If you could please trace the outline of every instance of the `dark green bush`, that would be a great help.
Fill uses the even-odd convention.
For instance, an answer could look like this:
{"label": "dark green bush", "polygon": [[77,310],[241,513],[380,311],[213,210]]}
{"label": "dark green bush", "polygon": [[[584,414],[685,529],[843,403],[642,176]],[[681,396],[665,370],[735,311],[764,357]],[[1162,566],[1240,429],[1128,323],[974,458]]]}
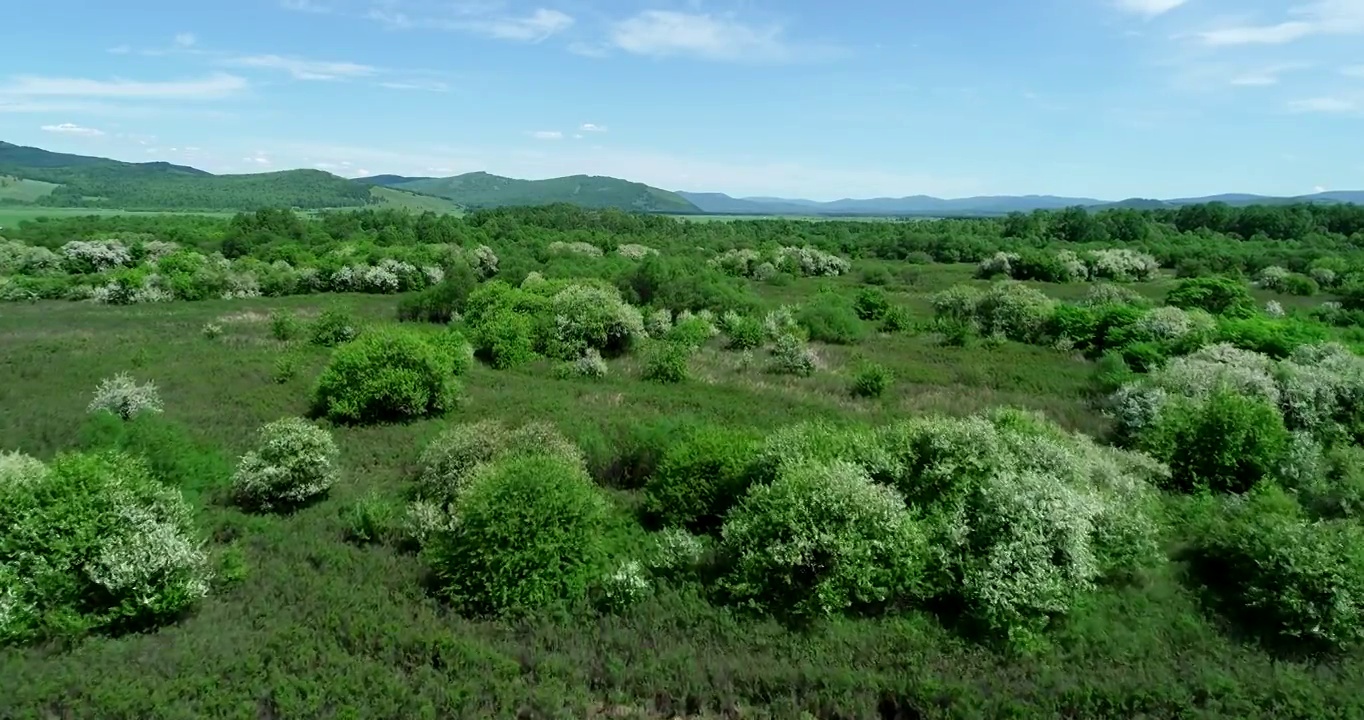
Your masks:
{"label": "dark green bush", "polygon": [[317,345],[331,347],[352,341],[361,333],[361,327],[359,321],[348,312],[342,309],[332,308],[322,312],[312,325],[311,332],[311,342]]}
{"label": "dark green bush", "polygon": [[1185,492],[1209,491],[1243,493],[1273,474],[1282,462],[1289,440],[1279,408],[1259,398],[1219,388],[1203,400],[1175,399],[1163,410],[1157,424],[1138,437],[1138,445],[1158,459],[1168,463],[1172,473],[1173,488]]}
{"label": "dark green bush", "polygon": [[809,302],[800,308],[796,315],[797,322],[806,329],[811,340],[833,344],[850,345],[861,341],[866,334],[866,330],[851,302],[845,297],[835,292],[822,292]]}
{"label": "dark green bush", "polygon": [[725,514],[742,496],[749,484],[750,468],[759,439],[741,430],[708,425],[693,430],[684,438],[668,447],[645,486],[645,513],[660,525],[666,527],[684,527],[699,534],[717,531]]}
{"label": "dark green bush", "polygon": [[1212,314],[1229,318],[1246,318],[1256,314],[1257,306],[1244,281],[1224,276],[1191,277],[1182,281],[1169,293],[1166,299],[1167,304],[1186,309],[1202,309]]}
{"label": "dark green bush", "polygon": [[1320,290],[1320,286],[1315,280],[1308,276],[1303,274],[1293,273],[1284,278],[1281,285],[1282,291],[1288,294],[1298,296],[1311,296],[1317,294]]}
{"label": "dark green bush", "polygon": [[398,320],[403,321],[419,321],[443,324],[449,323],[454,316],[462,311],[469,295],[479,282],[477,274],[467,264],[456,263],[441,282],[418,293],[404,298],[398,305]]}
{"label": "dark green bush", "polygon": [[233,473],[233,461],[216,448],[202,442],[181,425],[161,414],[140,413],[126,420],[107,412],[88,415],[80,430],[79,445],[81,449],[91,451],[117,450],[143,459],[153,476],[166,485],[181,490],[192,503],[199,504],[210,494],[227,486]]}
{"label": "dark green bush", "polygon": [[884,290],[878,287],[865,287],[858,292],[854,305],[854,309],[858,317],[865,321],[875,321],[882,320],[892,307],[890,301]]}
{"label": "dark green bush", "polygon": [[729,324],[724,330],[727,336],[726,349],[739,351],[756,349],[763,344],[764,336],[764,329],[762,321],[754,317],[746,316],[740,316],[738,320]]}
{"label": "dark green bush", "polygon": [[331,360],[318,379],[313,395],[314,411],[336,422],[361,423],[413,419],[421,416],[442,414],[452,406],[456,392],[452,371],[453,361],[449,355],[419,332],[396,327],[388,327],[374,330],[337,349]]}
{"label": "dark green bush", "polygon": [[303,322],[292,312],[281,310],[271,312],[270,318],[271,332],[275,339],[284,342],[289,342],[302,336],[306,329]]}
{"label": "dark green bush", "polygon": [[461,497],[452,527],[434,534],[422,552],[440,585],[440,593],[464,612],[475,614],[504,614],[526,612],[583,599],[589,587],[602,575],[605,556],[604,536],[608,528],[608,505],[582,469],[560,459],[536,456],[513,457],[487,467]]}
{"label": "dark green bush", "polygon": [[687,380],[690,374],[689,361],[693,349],[679,342],[661,341],[650,344],[644,355],[642,377],[647,380],[662,383],[679,383]]}
{"label": "dark green bush", "polygon": [[880,329],[882,332],[891,333],[899,333],[906,332],[913,329],[913,318],[907,309],[902,306],[896,305],[889,308],[883,317]]}
{"label": "dark green bush", "polygon": [[477,355],[497,369],[506,369],[518,367],[536,359],[534,335],[535,330],[532,318],[508,308],[502,308],[485,318],[474,328],[473,335]]}
{"label": "dark green bush", "polygon": [[889,369],[877,363],[865,363],[857,372],[851,385],[850,392],[852,396],[862,398],[877,398],[883,395],[893,381],[893,375]]}
{"label": "dark green bush", "polygon": [[404,511],[399,504],[372,491],[353,502],[341,511],[347,539],[358,544],[381,543],[394,541],[400,536]]}
{"label": "dark green bush", "polygon": [[1313,522],[1303,515],[1292,499],[1275,488],[1267,488],[1242,499],[1234,499],[1199,528],[1190,555],[1196,576],[1227,615],[1269,644],[1300,650],[1343,650],[1364,640],[1364,528],[1351,521]]}

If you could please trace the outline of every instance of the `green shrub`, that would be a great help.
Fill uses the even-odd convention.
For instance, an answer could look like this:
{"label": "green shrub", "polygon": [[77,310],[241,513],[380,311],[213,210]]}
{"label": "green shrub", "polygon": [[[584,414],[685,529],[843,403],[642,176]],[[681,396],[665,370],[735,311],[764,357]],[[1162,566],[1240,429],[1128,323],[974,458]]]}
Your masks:
{"label": "green shrub", "polygon": [[1291,498],[1274,488],[1267,488],[1243,498],[1232,498],[1212,519],[1199,528],[1190,554],[1196,575],[1227,614],[1268,643],[1308,650],[1341,650],[1357,644],[1364,636],[1364,528],[1351,521],[1312,522],[1304,516]]}
{"label": "green shrub", "polygon": [[215,340],[221,337],[224,332],[223,325],[209,322],[202,327],[201,332],[206,339],[211,340]]}
{"label": "green shrub", "polygon": [[850,389],[851,396],[865,398],[877,398],[883,395],[893,382],[893,375],[889,369],[877,363],[865,363],[856,374]]}
{"label": "green shrub", "polygon": [[213,446],[199,440],[183,426],[160,415],[143,414],[124,420],[109,413],[100,413],[88,417],[81,429],[78,444],[83,451],[120,451],[143,459],[153,476],[166,485],[180,489],[192,503],[197,504],[207,495],[229,484],[233,469],[230,459]]}
{"label": "green shrub", "polygon": [[271,375],[271,379],[278,384],[283,384],[288,382],[296,377],[302,363],[300,356],[292,352],[278,356],[275,360]]}
{"label": "green shrub", "polygon": [[341,513],[347,539],[358,544],[364,544],[390,542],[401,534],[402,514],[401,507],[393,501],[380,495],[376,491],[371,491],[345,507]]}
{"label": "green shrub", "polygon": [[814,373],[819,364],[818,358],[813,349],[809,347],[807,343],[795,334],[787,333],[778,336],[772,349],[772,360],[769,371],[775,374],[782,374],[808,377]]}
{"label": "green shrub", "polygon": [[1215,315],[1231,318],[1244,318],[1254,316],[1257,311],[1257,304],[1244,283],[1237,279],[1221,276],[1193,277],[1182,281],[1166,297],[1167,304],[1186,309],[1201,309]]}
{"label": "green shrub", "polygon": [[534,345],[534,326],[531,318],[509,309],[502,309],[496,311],[477,326],[474,332],[474,341],[477,354],[498,369],[508,369],[521,366],[534,360],[536,356]]}
{"label": "green shrub", "polygon": [[1289,275],[1283,279],[1281,286],[1282,291],[1288,294],[1298,296],[1312,296],[1316,294],[1320,291],[1320,287],[1316,280],[1306,275],[1294,273]]}
{"label": "green shrub", "polygon": [[361,332],[359,322],[349,312],[336,308],[332,308],[323,311],[313,323],[311,329],[311,343],[326,347],[332,347],[353,341]]}
{"label": "green shrub", "polygon": [[266,510],[295,507],[325,493],[336,480],[333,466],[339,451],[329,432],[301,418],[284,418],[262,426],[258,432],[259,446],[241,458],[233,478],[233,492],[238,502],[249,508]]}
{"label": "green shrub", "polygon": [[665,341],[651,343],[645,355],[642,377],[647,380],[662,383],[678,383],[686,381],[690,374],[689,362],[692,351],[690,347],[678,342]]}
{"label": "green shrub", "polygon": [[[285,310],[273,310],[270,315],[270,326],[272,337],[282,342],[292,341],[302,336],[306,329],[303,322],[293,313]],[[334,342],[318,344],[335,344]]]}
{"label": "green shrub", "polygon": [[1176,398],[1163,409],[1155,425],[1138,437],[1137,446],[1170,465],[1172,487],[1181,491],[1193,492],[1205,489],[1220,492],[1243,493],[1270,475],[1281,465],[1289,438],[1279,409],[1264,399],[1238,393],[1220,386],[1203,399]]}
{"label": "green shrub", "polygon": [[49,467],[29,457],[0,452],[0,608],[0,642],[21,642],[100,631],[140,630],[169,622],[207,595],[211,573],[190,509],[179,492],[156,481],[143,461],[119,452],[59,455]]}
{"label": "green shrub", "polygon": [[885,291],[878,287],[865,287],[857,293],[854,305],[854,309],[858,317],[865,321],[881,321],[891,309],[891,304]]}
{"label": "green shrub", "polygon": [[913,328],[913,320],[912,316],[907,309],[902,306],[895,305],[890,307],[884,315],[882,321],[880,328],[882,332],[891,333],[896,333],[907,332]]}
{"label": "green shrub", "polygon": [[429,443],[419,458],[421,471],[416,484],[417,496],[445,507],[453,503],[468,485],[475,472],[480,466],[513,456],[531,455],[551,457],[581,468],[585,467],[585,461],[577,447],[551,425],[541,422],[531,422],[513,430],[497,420],[484,420],[471,423],[459,423],[449,426]]}
{"label": "green shrub", "polygon": [[922,532],[906,510],[903,499],[895,490],[877,485],[857,466],[843,461],[825,465],[807,464],[786,467],[772,484],[755,485],[726,518],[722,530],[721,552],[728,568],[721,585],[737,602],[760,611],[802,619],[833,615],[848,611],[875,611],[914,595],[928,555]]}
{"label": "green shrub", "polygon": [[1352,445],[1334,447],[1322,454],[1319,446],[1310,449],[1319,453],[1307,471],[1307,477],[1291,485],[1298,493],[1301,503],[1313,516],[1318,518],[1364,520],[1364,448]]}
{"label": "green shrub", "polygon": [[679,314],[676,322],[663,337],[663,341],[685,348],[690,352],[700,348],[712,337],[716,334],[717,328],[705,317],[686,314]]}
{"label": "green shrub", "polygon": [[473,362],[475,354],[472,345],[458,329],[450,327],[428,337],[427,339],[451,359],[450,369],[453,375],[460,376],[467,374]]}
{"label": "green shrub", "polygon": [[401,328],[384,328],[374,330],[338,348],[318,379],[313,395],[315,411],[335,421],[350,423],[366,423],[442,414],[453,405],[456,390],[451,372],[453,360],[419,333]]}
{"label": "green shrub", "polygon": [[846,297],[834,292],[823,292],[806,304],[796,314],[796,320],[808,332],[808,336],[811,340],[833,344],[848,345],[860,342],[866,334],[866,330],[851,302]]}
{"label": "green shrub", "polygon": [[1003,282],[995,284],[975,302],[975,320],[982,336],[1000,335],[1011,340],[1022,342],[1035,342],[1044,335],[1048,321],[1053,318],[1054,302],[1042,292],[1016,282]]}
{"label": "green shrub", "polygon": [[545,311],[547,317],[553,318],[553,325],[544,344],[546,355],[562,360],[573,360],[583,356],[588,349],[595,350],[608,357],[619,356],[645,336],[643,316],[638,309],[624,302],[614,288],[578,283],[569,285],[552,296]]}
{"label": "green shrub", "polygon": [[397,311],[399,321],[416,321],[443,324],[447,324],[462,311],[470,294],[479,282],[478,274],[466,263],[459,262],[446,269],[444,278],[438,283],[400,301]]}
{"label": "green shrub", "polygon": [[757,443],[757,439],[740,430],[703,425],[666,449],[657,468],[645,485],[645,512],[663,527],[684,527],[694,532],[709,533],[718,529],[725,514],[739,499],[747,489],[750,479],[749,469]]}
{"label": "green shrub", "polygon": [[534,610],[581,599],[603,572],[604,540],[608,518],[608,505],[581,467],[547,456],[513,457],[485,467],[462,495],[454,524],[433,533],[422,553],[435,574],[442,595],[463,611],[476,614],[507,614]]}
{"label": "green shrub", "polygon": [[750,316],[739,316],[732,322],[727,324],[724,330],[727,336],[726,348],[732,350],[740,351],[757,349],[762,346],[765,333],[762,321]]}
{"label": "green shrub", "polygon": [[1091,384],[1096,394],[1102,396],[1110,395],[1134,379],[1135,374],[1126,361],[1122,353],[1110,351],[1101,356],[1094,366]]}

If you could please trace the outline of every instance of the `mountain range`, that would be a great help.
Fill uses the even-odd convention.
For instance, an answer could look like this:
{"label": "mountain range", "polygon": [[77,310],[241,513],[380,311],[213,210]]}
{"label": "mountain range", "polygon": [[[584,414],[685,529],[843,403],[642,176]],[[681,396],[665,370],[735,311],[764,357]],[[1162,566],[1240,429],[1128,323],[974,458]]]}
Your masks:
{"label": "mountain range", "polygon": [[775,216],[983,216],[1080,206],[1096,210],[1111,208],[1155,209],[1218,201],[1232,205],[1346,202],[1364,204],[1364,191],[1334,191],[1291,197],[1233,194],[1171,199],[1132,198],[1115,202],[1092,198],[1043,195],[989,196],[949,199],[920,195],[896,198],[844,199],[826,202],[780,197],[733,197],[722,193],[671,191],[617,178],[583,175],[525,181],[477,171],[451,177],[411,177],[385,174],[351,180],[318,170],[304,169],[255,174],[217,175],[192,167],[163,162],[131,163],[104,158],[61,153],[0,142],[0,205],[112,208],[132,210],[247,210],[270,205],[311,209],[381,206],[445,212],[491,207],[567,203],[598,209],[610,208],[649,213]]}

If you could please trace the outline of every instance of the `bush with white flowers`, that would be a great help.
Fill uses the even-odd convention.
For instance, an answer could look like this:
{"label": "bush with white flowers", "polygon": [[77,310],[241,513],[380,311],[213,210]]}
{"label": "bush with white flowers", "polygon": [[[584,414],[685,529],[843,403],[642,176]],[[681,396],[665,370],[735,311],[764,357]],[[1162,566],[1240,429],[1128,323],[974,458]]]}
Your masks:
{"label": "bush with white flowers", "polygon": [[139,629],[170,621],[199,601],[209,592],[211,573],[190,508],[179,493],[154,479],[143,460],[119,453],[59,455],[50,465],[16,454],[0,454],[0,641],[25,642],[92,631]]}
{"label": "bush with white flowers", "polygon": [[65,265],[69,272],[86,274],[103,272],[132,264],[132,257],[130,251],[124,244],[115,240],[93,241],[84,241],[76,240],[64,244],[60,249]]}
{"label": "bush with white flowers", "polygon": [[548,252],[552,255],[578,255],[590,257],[601,257],[604,253],[599,247],[590,243],[579,241],[573,241],[569,242],[561,241],[552,241],[547,248]]}
{"label": "bush with white flowers", "polygon": [[1001,335],[1011,340],[1023,342],[1033,342],[1039,338],[1053,311],[1054,303],[1045,293],[1017,282],[1001,282],[993,285],[977,299],[974,306],[975,322],[982,335]]}
{"label": "bush with white flowers", "polygon": [[91,413],[107,411],[125,420],[143,412],[156,413],[162,412],[162,403],[156,386],[151,381],[140,385],[129,374],[122,372],[110,378],[104,378],[96,389],[92,400],[86,410]]}
{"label": "bush with white flowers", "polygon": [[777,338],[771,351],[771,362],[770,369],[771,373],[808,377],[818,369],[820,363],[818,355],[802,338],[793,333],[784,333]]}
{"label": "bush with white flowers", "polygon": [[1280,266],[1269,266],[1262,269],[1256,277],[1256,283],[1263,288],[1269,290],[1277,291],[1282,289],[1285,281],[1291,273],[1286,269]]}
{"label": "bush with white flowers", "polygon": [[531,422],[514,429],[497,420],[485,420],[469,423],[452,424],[429,443],[419,458],[420,473],[416,481],[416,495],[443,508],[456,501],[480,467],[508,457],[526,455],[553,457],[576,467],[587,467],[581,451],[553,426],[543,422]]}
{"label": "bush with white flowers", "polygon": [[846,259],[821,251],[809,246],[797,247],[784,247],[778,248],[775,263],[779,270],[808,277],[829,276],[836,276],[844,274],[850,269],[851,263]]}
{"label": "bush with white flowers", "polygon": [[1021,256],[1017,253],[1000,251],[980,262],[977,267],[977,275],[983,278],[992,278],[999,275],[1013,277],[1013,269],[1012,264],[1018,261]]}
{"label": "bush with white flowers", "polygon": [[763,326],[764,337],[769,341],[774,341],[785,335],[800,335],[803,331],[795,316],[795,309],[788,305],[784,305],[764,315]]}
{"label": "bush with white flowers", "polygon": [[627,560],[605,575],[602,581],[601,589],[603,605],[612,612],[620,612],[644,599],[652,591],[652,585],[643,564],[636,560]]}
{"label": "bush with white flowers", "polygon": [[1091,250],[1083,255],[1089,266],[1089,277],[1096,279],[1107,279],[1120,282],[1146,281],[1154,277],[1159,268],[1159,264],[1154,256],[1125,248]]}
{"label": "bush with white flowers", "polygon": [[1216,329],[1216,320],[1207,312],[1200,309],[1187,310],[1171,306],[1161,306],[1146,312],[1133,324],[1132,329],[1135,338],[1140,340],[1173,342],[1188,339],[1206,338],[1211,336]]}
{"label": "bush with white flowers", "polygon": [[661,308],[649,312],[644,318],[645,329],[649,337],[657,339],[661,338],[669,332],[673,326],[673,315],[671,311],[667,309]]}
{"label": "bush with white flowers", "polygon": [[608,367],[600,352],[593,348],[589,348],[581,358],[564,364],[559,368],[558,373],[563,377],[576,377],[598,379],[605,377],[608,372]]}
{"label": "bush with white flowers", "polygon": [[546,354],[565,360],[573,360],[582,356],[589,349],[595,349],[607,355],[620,355],[646,335],[643,316],[637,308],[624,302],[617,290],[589,284],[571,284],[552,296],[547,312],[553,319],[553,325],[546,343]]}
{"label": "bush with white flowers", "polygon": [[617,246],[616,253],[625,258],[639,260],[650,256],[659,254],[658,250],[646,245],[631,243],[627,243]]}
{"label": "bush with white flowers", "polygon": [[232,480],[233,491],[238,501],[245,506],[267,510],[297,506],[327,492],[337,479],[335,465],[338,449],[330,433],[302,418],[290,417],[266,424],[258,430],[259,446],[241,458]]}
{"label": "bush with white flowers", "polygon": [[721,582],[725,591],[741,603],[770,612],[807,617],[829,616],[849,610],[875,610],[910,597],[917,590],[928,555],[924,533],[906,509],[904,500],[896,490],[875,484],[863,469],[844,460],[825,464],[809,463],[784,467],[772,483],[753,486],[737,507],[730,511],[721,530],[720,550],[729,570]]}

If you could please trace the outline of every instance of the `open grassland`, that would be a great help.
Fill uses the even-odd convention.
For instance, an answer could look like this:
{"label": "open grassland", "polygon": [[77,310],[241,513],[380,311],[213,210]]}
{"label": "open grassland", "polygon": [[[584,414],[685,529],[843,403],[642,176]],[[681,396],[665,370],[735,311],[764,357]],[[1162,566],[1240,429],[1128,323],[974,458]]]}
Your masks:
{"label": "open grassland", "polygon": [[33,202],[51,194],[59,186],[54,183],[4,176],[0,176],[0,201]]}
{"label": "open grassland", "polygon": [[381,207],[388,209],[402,209],[414,212],[433,212],[458,215],[463,214],[463,208],[456,203],[447,199],[397,190],[385,187],[372,187],[370,195],[379,202]]}

